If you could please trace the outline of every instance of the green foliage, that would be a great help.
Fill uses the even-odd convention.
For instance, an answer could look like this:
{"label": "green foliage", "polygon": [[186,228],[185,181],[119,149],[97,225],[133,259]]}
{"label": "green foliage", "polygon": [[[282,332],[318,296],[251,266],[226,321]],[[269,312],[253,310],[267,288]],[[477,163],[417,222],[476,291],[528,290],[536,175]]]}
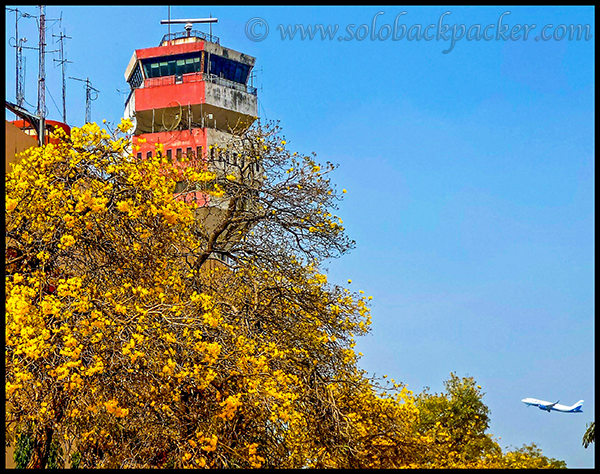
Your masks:
{"label": "green foliage", "polygon": [[50,447],[47,465],[48,469],[60,469],[64,468],[64,452],[63,448],[59,442],[54,438]]}
{"label": "green foliage", "polygon": [[[16,436],[15,447],[13,457],[16,469],[25,469],[31,460],[34,448],[34,432],[32,426],[28,425],[29,426]],[[49,469],[57,469],[64,468],[64,452],[63,448],[57,440],[53,440],[50,445],[48,456],[47,467]]]}
{"label": "green foliage", "polygon": [[25,469],[31,457],[33,450],[33,441],[31,432],[23,431],[16,436],[15,447],[13,457],[17,469]]}
{"label": "green foliage", "polygon": [[490,410],[483,401],[484,394],[471,376],[459,378],[452,372],[449,379],[444,382],[445,392],[432,394],[426,389],[414,399],[419,412],[417,430],[419,434],[433,440],[432,446],[427,452],[422,464],[429,467],[442,468],[566,468],[566,463],[543,455],[541,450],[534,444],[503,452],[499,444],[486,432],[490,425]]}
{"label": "green foliage", "polygon": [[590,444],[595,442],[595,422],[592,422],[588,425],[586,425],[586,430],[583,437],[583,441],[582,443],[585,448],[587,448]]}
{"label": "green foliage", "polygon": [[71,468],[73,469],[78,469],[82,458],[81,453],[77,452],[74,452],[71,456]]}
{"label": "green foliage", "polygon": [[567,467],[565,462],[553,458],[549,458],[543,455],[541,450],[534,442],[530,445],[525,445],[522,447],[506,454],[503,460],[505,463],[507,468],[524,468],[547,469],[566,469]]}
{"label": "green foliage", "polygon": [[428,389],[417,396],[416,405],[420,412],[419,433],[423,435],[434,433],[445,442],[447,451],[460,453],[461,458],[467,462],[479,459],[483,454],[492,452],[497,454],[499,450],[497,446],[485,432],[489,428],[490,420],[490,410],[482,401],[483,393],[472,377],[460,378],[451,372],[449,379],[444,382],[446,392],[439,394],[431,394]]}

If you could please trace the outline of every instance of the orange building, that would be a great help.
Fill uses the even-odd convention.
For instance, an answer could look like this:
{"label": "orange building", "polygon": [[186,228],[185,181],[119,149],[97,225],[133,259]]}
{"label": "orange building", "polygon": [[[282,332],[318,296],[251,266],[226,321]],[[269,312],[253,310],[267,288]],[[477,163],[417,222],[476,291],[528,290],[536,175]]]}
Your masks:
{"label": "orange building", "polygon": [[[34,125],[27,120],[21,119],[22,120],[6,121],[5,128],[5,174],[11,170],[11,164],[17,161],[18,155],[30,147],[39,145],[38,133]],[[61,127],[69,136],[70,132],[70,127],[64,123],[52,120],[45,120],[45,126],[44,143],[57,143],[58,139],[50,137],[50,133],[56,129]]]}

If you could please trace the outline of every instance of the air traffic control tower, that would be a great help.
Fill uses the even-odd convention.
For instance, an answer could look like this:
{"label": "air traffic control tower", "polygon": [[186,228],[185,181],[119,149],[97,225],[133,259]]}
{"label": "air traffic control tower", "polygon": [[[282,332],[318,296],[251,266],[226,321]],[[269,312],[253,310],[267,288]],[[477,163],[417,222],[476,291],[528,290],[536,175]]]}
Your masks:
{"label": "air traffic control tower", "polygon": [[[204,166],[209,160],[214,164],[222,161],[222,154],[211,145],[227,146],[235,132],[240,132],[250,127],[257,117],[257,100],[256,89],[248,84],[256,58],[221,46],[217,37],[193,29],[193,23],[216,23],[216,18],[190,20],[164,20],[160,23],[184,24],[185,31],[165,35],[158,46],[135,50],[125,72],[125,78],[132,89],[126,101],[124,117],[131,119],[134,125],[132,143],[139,146],[136,158],[145,159],[156,153],[156,143],[162,144],[163,154],[180,169],[190,166]],[[217,227],[229,204],[227,198],[216,198],[201,190],[183,190],[178,184],[175,191],[179,199],[197,203],[196,216],[203,232],[209,233]],[[217,260],[227,264],[231,257],[229,244],[220,240],[222,236],[216,241],[220,250],[215,249],[209,257],[213,263]],[[253,172],[259,173],[258,164]]]}
{"label": "air traffic control tower", "polygon": [[141,146],[136,155],[140,158],[155,154],[155,143],[161,143],[168,158],[178,162],[185,155],[194,161],[206,158],[210,145],[227,143],[232,130],[242,130],[250,126],[257,118],[257,100],[256,89],[248,84],[255,58],[222,46],[217,37],[193,29],[193,23],[215,23],[217,18],[189,20],[164,20],[160,23],[185,23],[185,31],[165,35],[158,46],[135,50],[125,72],[125,78],[132,89],[126,101],[124,117],[131,119],[134,124],[133,143]]}

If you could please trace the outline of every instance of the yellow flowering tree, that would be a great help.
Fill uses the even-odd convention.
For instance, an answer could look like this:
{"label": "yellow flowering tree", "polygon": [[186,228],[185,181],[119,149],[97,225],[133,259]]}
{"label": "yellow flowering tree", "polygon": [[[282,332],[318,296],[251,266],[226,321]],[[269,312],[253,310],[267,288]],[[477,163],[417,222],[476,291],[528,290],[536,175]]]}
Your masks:
{"label": "yellow flowering tree", "polygon": [[[96,427],[119,423],[130,414],[120,395],[123,376],[141,369],[145,355],[140,349],[147,336],[141,329],[150,327],[152,314],[162,312],[163,299],[166,309],[177,308],[174,301],[181,275],[172,269],[182,268],[181,253],[173,244],[185,245],[190,238],[186,230],[194,222],[193,207],[173,198],[174,177],[158,158],[138,163],[128,151],[129,140],[109,133],[95,124],[88,124],[62,140],[59,144],[30,149],[6,179],[6,355],[7,435],[10,440],[15,428],[33,430],[33,453],[30,465],[35,468],[46,464],[52,438],[94,440]],[[198,173],[190,178],[206,182],[212,177]],[[125,122],[118,127],[123,131],[130,125]]]}
{"label": "yellow flowering tree", "polygon": [[[210,150],[204,162],[170,163],[158,150],[154,157],[138,161],[126,132],[132,125],[124,120],[113,133],[92,123],[76,129],[57,144],[30,149],[6,177],[5,348],[6,439],[12,445],[28,440],[18,459],[24,467],[39,468],[69,464],[84,468],[210,467],[271,468],[324,467],[431,467],[440,456],[472,451],[469,437],[456,439],[450,451],[438,447],[443,435],[433,414],[401,384],[380,385],[359,369],[354,338],[367,333],[370,322],[368,298],[328,282],[320,267],[324,260],[342,254],[353,246],[334,211],[338,194],[327,176],[336,167],[316,164],[315,158],[289,153],[277,127],[255,127]],[[455,466],[491,463],[487,446],[471,455],[456,457]],[[538,454],[523,451],[514,458],[523,463]],[[491,449],[495,463],[512,463]],[[229,266],[208,264],[213,258],[227,259]],[[487,428],[486,420],[475,432]]]}
{"label": "yellow flowering tree", "polygon": [[[64,459],[74,455],[81,467],[298,465],[319,460],[321,455],[306,453],[304,439],[315,437],[310,445],[320,447],[319,437],[334,436],[314,421],[331,410],[333,381],[356,377],[352,335],[365,332],[369,317],[365,299],[328,284],[325,276],[319,273],[316,261],[351,247],[338,220],[330,214],[336,195],[312,158],[289,155],[281,139],[259,128],[216,152],[204,167],[173,166],[159,154],[151,159],[137,161],[125,132],[131,125],[123,121],[113,134],[93,123],[74,130],[58,144],[30,150],[6,177],[6,431],[9,442],[25,431],[33,439],[29,467],[46,467],[52,446],[59,439]],[[208,271],[202,267],[209,257],[224,254],[236,259],[236,268]],[[202,204],[186,197],[203,195]]]}
{"label": "yellow flowering tree", "polygon": [[[314,156],[301,156],[288,150],[277,125],[264,126],[259,125],[240,135],[234,135],[228,141],[209,147],[206,162],[207,171],[215,175],[213,186],[217,192],[212,195],[207,205],[201,207],[197,213],[204,225],[195,228],[195,239],[202,244],[194,268],[199,268],[210,256],[219,255],[238,262],[250,259],[258,265],[269,267],[287,264],[281,255],[290,255],[306,264],[339,256],[355,245],[344,233],[343,221],[334,214],[339,197],[328,176],[336,167],[330,163],[322,166],[316,163]],[[180,197],[187,200],[197,192],[196,182],[181,181],[178,187]]]}

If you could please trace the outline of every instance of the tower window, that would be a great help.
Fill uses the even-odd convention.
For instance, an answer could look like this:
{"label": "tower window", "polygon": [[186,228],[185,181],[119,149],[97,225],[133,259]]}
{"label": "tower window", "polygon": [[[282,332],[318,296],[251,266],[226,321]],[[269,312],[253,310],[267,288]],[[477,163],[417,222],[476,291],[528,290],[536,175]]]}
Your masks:
{"label": "tower window", "polygon": [[142,85],[143,80],[142,74],[139,62],[135,67],[132,73],[128,82],[129,82],[130,86],[133,89],[138,88]]}
{"label": "tower window", "polygon": [[148,59],[141,61],[147,78],[151,78],[167,76],[180,75],[195,72],[201,72],[201,60],[200,56],[203,52],[195,52],[193,53]]}
{"label": "tower window", "polygon": [[213,54],[210,54],[210,74],[225,78],[225,79],[246,85],[250,71],[250,66],[227,58]]}

